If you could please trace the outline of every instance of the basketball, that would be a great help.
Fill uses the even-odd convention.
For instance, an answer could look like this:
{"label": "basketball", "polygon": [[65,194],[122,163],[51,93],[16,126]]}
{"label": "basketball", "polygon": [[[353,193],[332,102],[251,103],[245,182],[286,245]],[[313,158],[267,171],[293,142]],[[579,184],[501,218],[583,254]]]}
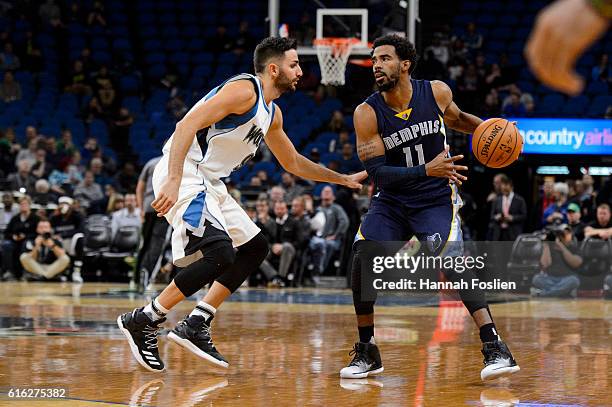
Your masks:
{"label": "basketball", "polygon": [[478,126],[474,132],[472,140],[472,150],[479,162],[488,167],[493,168],[502,168],[511,164],[516,161],[523,148],[523,139],[518,130],[516,125],[503,118],[492,118],[485,121]]}

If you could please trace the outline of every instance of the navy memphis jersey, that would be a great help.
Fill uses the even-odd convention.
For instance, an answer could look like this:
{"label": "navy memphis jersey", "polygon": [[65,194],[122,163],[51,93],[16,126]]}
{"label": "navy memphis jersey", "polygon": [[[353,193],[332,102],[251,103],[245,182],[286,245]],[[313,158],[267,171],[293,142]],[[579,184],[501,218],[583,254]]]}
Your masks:
{"label": "navy memphis jersey", "polygon": [[[386,163],[387,166],[409,167],[425,164],[433,159],[444,150],[446,143],[446,135],[443,119],[443,113],[438,106],[433,94],[430,81],[411,79],[413,94],[407,109],[399,113],[391,109],[385,102],[380,92],[375,92],[364,101],[374,109],[376,114],[379,134],[384,143]],[[442,203],[448,203],[451,196],[448,179],[436,177],[423,177],[407,181],[398,186],[381,188],[377,197],[382,200],[400,203],[413,208],[425,207]]]}

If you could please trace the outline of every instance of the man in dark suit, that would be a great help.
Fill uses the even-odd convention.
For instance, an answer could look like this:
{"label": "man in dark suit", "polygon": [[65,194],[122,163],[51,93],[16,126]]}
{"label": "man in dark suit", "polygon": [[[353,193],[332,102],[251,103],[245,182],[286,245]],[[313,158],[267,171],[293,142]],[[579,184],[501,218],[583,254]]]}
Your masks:
{"label": "man in dark suit", "polygon": [[508,177],[504,175],[501,180],[501,195],[497,197],[492,207],[489,226],[491,229],[492,240],[499,241],[514,241],[523,231],[524,224],[527,214],[527,210],[525,200],[519,195],[514,193],[512,180]]}

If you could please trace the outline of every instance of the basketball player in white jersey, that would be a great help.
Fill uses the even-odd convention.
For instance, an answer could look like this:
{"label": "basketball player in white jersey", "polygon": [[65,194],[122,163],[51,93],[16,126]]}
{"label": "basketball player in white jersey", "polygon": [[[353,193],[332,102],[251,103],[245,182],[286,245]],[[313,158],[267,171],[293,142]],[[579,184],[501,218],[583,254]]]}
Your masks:
{"label": "basketball player in white jersey", "polygon": [[316,164],[298,153],[283,130],[282,112],[272,101],[290,90],[294,91],[302,73],[298,59],[295,40],[270,37],[258,44],[253,55],[256,75],[244,74],[234,76],[212,90],[179,121],[172,136],[163,148],[163,157],[156,167],[153,176],[153,185],[156,198],[152,205],[160,217],[164,215],[173,228],[172,244],[174,264],[183,268],[161,294],[145,307],[119,316],[116,321],[127,338],[134,357],[145,368],[151,371],[161,371],[165,367],[158,351],[157,334],[170,309],[214,280],[211,288],[191,313],[168,334],[169,338],[198,356],[218,366],[228,367],[228,363],[212,343],[210,327],[217,308],[257,269],[268,253],[268,243],[260,230],[231,196],[221,180],[252,158],[263,139],[285,170],[303,178],[321,182],[330,182],[358,189],[366,175],[365,171],[351,175],[340,174]]}

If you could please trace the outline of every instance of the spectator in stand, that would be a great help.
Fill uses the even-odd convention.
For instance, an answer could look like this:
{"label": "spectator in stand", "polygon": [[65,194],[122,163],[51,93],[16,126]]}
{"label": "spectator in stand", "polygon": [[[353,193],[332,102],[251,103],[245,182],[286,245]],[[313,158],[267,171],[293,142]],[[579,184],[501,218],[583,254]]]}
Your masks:
{"label": "spectator in stand", "polygon": [[34,190],[35,177],[31,175],[31,167],[30,162],[26,160],[18,161],[17,172],[11,174],[7,177],[7,181],[11,190],[14,191],[18,191],[22,193],[32,193]]}
{"label": "spectator in stand", "polygon": [[459,92],[461,104],[467,110],[472,111],[477,108],[477,105],[480,100],[480,88],[481,90],[480,80],[475,64],[469,64],[465,72],[457,81],[457,88]]}
{"label": "spectator in stand", "polygon": [[51,167],[46,161],[46,152],[43,148],[39,148],[36,152],[36,160],[32,168],[32,174],[35,178],[39,179],[48,177],[51,171]]}
{"label": "spectator in stand", "polygon": [[262,184],[265,189],[268,189],[275,185],[273,181],[269,178],[268,173],[264,170],[261,170],[257,171],[256,176],[260,179]]}
{"label": "spectator in stand", "polygon": [[490,220],[490,227],[492,230],[491,240],[498,241],[514,241],[523,231],[523,226],[527,216],[527,208],[524,198],[514,192],[512,180],[502,173],[501,182],[501,196],[497,197],[493,205]]}
{"label": "spectator in stand", "polygon": [[32,195],[32,199],[33,203],[42,207],[46,207],[50,204],[55,204],[58,199],[58,195],[50,190],[50,186],[49,182],[45,179],[38,179],[35,184],[35,191]]}
{"label": "spectator in stand", "polygon": [[451,57],[459,60],[465,63],[470,59],[469,51],[462,39],[454,39],[451,50]]}
{"label": "spectator in stand", "polygon": [[580,280],[575,273],[579,269],[583,262],[582,258],[579,254],[579,248],[575,241],[571,229],[568,225],[563,225],[562,230],[556,238],[554,242],[548,241],[544,242],[543,250],[540,261],[542,271],[534,276],[532,282],[533,288],[531,291],[533,296],[552,297],[557,297],[576,296],[576,291],[580,284]]}
{"label": "spectator in stand", "polygon": [[313,257],[313,261],[315,265],[315,275],[321,275],[326,269],[333,256],[340,248],[346,236],[345,235],[349,225],[348,217],[342,207],[335,203],[335,197],[334,192],[331,186],[325,186],[321,192],[321,204],[317,211],[323,214],[325,219],[324,226],[321,232],[311,238],[310,243],[310,247]]}
{"label": "spectator in stand", "polygon": [[256,215],[257,217],[256,222],[257,226],[261,229],[263,234],[265,235],[269,243],[274,237],[276,232],[276,228],[275,223],[270,214],[269,205],[268,200],[264,199],[258,199],[255,206],[256,210]]}
{"label": "spectator in stand", "polygon": [[89,209],[91,206],[104,199],[104,194],[100,185],[95,182],[94,176],[91,171],[86,171],[84,177],[83,181],[75,188],[74,195],[79,201],[84,208]]}
{"label": "spectator in stand", "polygon": [[58,237],[63,243],[63,247],[67,249],[75,246],[73,239],[77,233],[82,232],[83,221],[83,217],[79,211],[74,206],[75,202],[71,197],[63,196],[58,199],[58,207],[54,214],[50,218],[50,223]]}
{"label": "spectator in stand", "polygon": [[584,191],[580,199],[583,217],[583,221],[587,222],[591,221],[595,219],[596,197],[597,195],[594,189],[594,180],[592,176],[587,174],[583,174],[582,180]]}
{"label": "spectator in stand", "polygon": [[291,266],[296,253],[296,247],[302,244],[301,240],[304,234],[300,229],[300,225],[289,215],[286,202],[282,201],[277,201],[274,206],[275,222],[275,234],[273,238],[270,242],[271,248],[268,260],[275,266],[278,271],[276,279],[276,283],[282,286],[286,281]]}
{"label": "spectator in stand", "polygon": [[274,203],[280,201],[285,201],[285,191],[282,186],[278,185],[276,185],[271,188],[269,192],[270,202],[270,207],[274,207]]}
{"label": "spectator in stand", "polygon": [[2,195],[2,203],[0,206],[0,232],[4,237],[4,233],[9,223],[13,217],[19,213],[19,206],[14,201],[12,192],[4,192]]}
{"label": "spectator in stand", "polygon": [[487,95],[486,94],[484,106],[481,110],[483,117],[497,117],[500,115],[501,111],[500,103],[498,93],[495,89],[491,89]]}
{"label": "spectator in stand", "polygon": [[38,138],[28,141],[28,149],[21,149],[17,154],[15,163],[17,164],[22,161],[27,161],[32,167],[36,163],[37,159],[36,153],[38,149]]}
{"label": "spectator in stand", "polygon": [[56,145],[57,153],[60,159],[66,158],[70,158],[76,150],[76,147],[73,142],[72,137],[72,132],[68,129],[64,129],[61,133],[61,139],[57,141]]}
{"label": "spectator in stand", "polygon": [[103,109],[97,96],[93,96],[89,101],[82,114],[83,118],[86,123],[90,123],[96,119],[103,119],[106,117]]}
{"label": "spectator in stand", "polygon": [[509,117],[524,117],[528,114],[526,108],[521,101],[520,93],[514,92],[511,95],[511,99],[510,103],[505,106],[503,112],[504,116]]}
{"label": "spectator in stand", "polygon": [[26,271],[50,280],[67,269],[70,264],[70,259],[63,247],[62,242],[54,236],[52,226],[48,220],[41,220],[37,223],[36,230],[36,237],[32,240],[28,240],[25,245],[25,252],[20,255],[20,261]]}
{"label": "spectator in stand", "polygon": [[529,93],[525,92],[521,92],[520,100],[521,102],[525,107],[526,115],[527,117],[531,117],[534,115],[535,103],[533,96]]}
{"label": "spectator in stand", "polygon": [[89,84],[90,80],[90,73],[84,69],[83,62],[79,60],[74,61],[72,70],[70,74],[68,84],[65,89],[66,93],[67,92],[73,93],[80,96],[89,95],[93,92]]}
{"label": "spectator in stand", "polygon": [[241,54],[245,52],[250,52],[254,49],[255,45],[255,40],[249,31],[249,25],[247,21],[242,21],[240,24],[238,33],[237,37],[234,42],[234,52]]}
{"label": "spectator in stand", "polygon": [[129,131],[134,122],[134,119],[128,109],[123,106],[119,111],[114,120],[111,128],[110,141],[110,147],[120,153],[126,154],[129,150],[129,145],[127,141],[129,140]]}
{"label": "spectator in stand", "polygon": [[65,20],[68,23],[77,23],[82,24],[86,20],[85,13],[81,8],[79,3],[77,1],[73,1],[70,6],[68,13]]}
{"label": "spectator in stand", "polygon": [[18,56],[13,53],[13,47],[12,43],[8,42],[4,44],[4,51],[0,55],[0,70],[5,71],[14,71],[18,70],[21,66],[20,60]]}
{"label": "spectator in stand", "polygon": [[445,67],[449,61],[449,51],[447,46],[441,43],[441,33],[435,32],[432,41],[432,45],[426,48],[425,52],[426,54],[430,52],[433,53],[434,58],[438,61]]}
{"label": "spectator in stand", "polygon": [[23,57],[23,69],[34,73],[36,78],[38,78],[37,73],[43,70],[44,66],[44,59],[41,50],[37,44],[34,37],[33,32],[30,30],[26,31],[25,38],[22,48],[21,54]]}
{"label": "spectator in stand", "polygon": [[104,16],[105,12],[103,4],[99,1],[94,1],[93,8],[88,15],[87,19],[87,23],[90,27],[95,26],[106,27],[107,23]]}
{"label": "spectator in stand", "polygon": [[295,176],[292,174],[287,172],[283,172],[282,177],[282,186],[285,190],[285,202],[291,202],[297,197],[301,196],[304,190],[303,186],[297,184],[295,180]]}
{"label": "spectator in stand", "polygon": [[562,182],[558,182],[554,184],[553,191],[555,202],[546,208],[543,214],[542,221],[544,225],[549,225],[561,223],[567,223],[567,212],[568,200],[567,200],[569,189],[566,183]]}
{"label": "spectator in stand", "polygon": [[8,71],[9,72],[5,72],[3,81],[0,85],[0,99],[5,103],[10,103],[22,99],[22,93],[20,84],[15,80],[12,72]]}
{"label": "spectator in stand", "polygon": [[345,173],[355,173],[361,171],[363,168],[361,161],[357,158],[354,152],[354,148],[353,144],[345,143],[342,149],[342,158],[339,163],[340,165],[340,172]]}
{"label": "spectator in stand", "polygon": [[38,14],[44,24],[47,24],[53,26],[57,26],[61,21],[61,12],[60,7],[56,4],[54,0],[46,0],[45,3],[40,5],[39,9]]}
{"label": "spectator in stand", "polygon": [[496,89],[504,85],[504,79],[502,75],[501,69],[497,63],[493,63],[490,68],[489,72],[485,79],[485,82],[489,89]]}
{"label": "spectator in stand", "polygon": [[103,162],[101,158],[92,158],[90,165],[90,169],[94,175],[95,182],[99,184],[103,188],[107,185],[114,185],[114,181],[110,178],[105,175],[103,168]]}
{"label": "spectator in stand", "polygon": [[115,90],[111,82],[105,82],[102,86],[97,92],[97,96],[104,115],[106,117],[110,117],[115,108],[115,106],[117,99],[117,95]]}
{"label": "spectator in stand", "polygon": [[568,204],[567,212],[568,224],[577,240],[580,241],[584,240],[585,234],[585,224],[581,220],[581,209],[579,205],[573,202]]}
{"label": "spectator in stand", "polygon": [[554,187],[555,181],[554,177],[550,176],[544,178],[541,191],[537,200],[532,210],[531,217],[530,225],[533,230],[539,229],[543,227],[542,221],[542,217],[546,208],[553,204],[555,200],[554,195]]}
{"label": "spectator in stand", "polygon": [[610,205],[606,203],[602,203],[597,206],[596,219],[587,226],[585,227],[584,231],[585,237],[596,237],[604,240],[612,238],[612,221]]}
{"label": "spectator in stand", "polygon": [[217,25],[216,33],[209,43],[209,50],[214,53],[218,54],[231,51],[233,44],[233,39],[227,34],[227,30],[225,26],[221,24]]}
{"label": "spectator in stand", "polygon": [[188,109],[181,95],[177,94],[169,100],[167,104],[167,108],[171,115],[178,121],[183,118],[183,116],[187,113]]}
{"label": "spectator in stand", "polygon": [[448,74],[449,80],[454,81],[456,82],[463,74],[464,70],[464,66],[463,61],[458,58],[454,57],[452,57],[448,65]]}
{"label": "spectator in stand", "polygon": [[125,194],[131,191],[135,191],[138,180],[138,175],[139,175],[136,171],[134,164],[130,162],[126,162],[120,172],[116,174],[115,183],[118,187],[118,191]]}
{"label": "spectator in stand", "polygon": [[63,160],[58,164],[57,168],[52,171],[49,177],[51,188],[55,193],[62,195],[68,195],[73,193],[73,188],[82,181],[82,176],[80,173],[69,168],[72,160],[68,158]]}
{"label": "spectator in stand", "polygon": [[125,195],[124,204],[126,205],[121,209],[112,213],[112,222],[111,227],[113,240],[121,227],[136,227],[140,232],[141,226],[141,217],[140,210],[137,206],[136,195],[133,193],[129,193]]}
{"label": "spectator in stand", "polygon": [[314,200],[312,194],[308,193],[306,193],[302,195],[304,202],[305,215],[312,219],[312,216],[314,216],[315,212]]}
{"label": "spectator in stand", "polygon": [[462,38],[467,48],[471,50],[477,50],[482,47],[483,39],[482,35],[477,31],[475,23],[471,22],[467,26],[466,31]]}
{"label": "spectator in stand", "polygon": [[27,239],[33,239],[36,234],[36,227],[39,219],[31,209],[31,199],[27,196],[23,196],[19,201],[19,213],[11,219],[4,233],[4,241],[2,247],[3,280],[14,280],[21,277],[21,268],[19,262],[19,257],[24,249],[24,245]]}
{"label": "spectator in stand", "polygon": [[9,127],[5,132],[0,131],[0,172],[6,175],[14,170],[16,159],[15,159],[17,155],[21,149],[21,145],[16,141],[16,137],[13,129]]}
{"label": "spectator in stand", "polygon": [[486,77],[489,70],[487,65],[485,56],[482,52],[478,52],[475,58],[474,64],[477,71],[478,76],[480,79],[481,86],[483,85]]}
{"label": "spectator in stand", "polygon": [[346,126],[344,120],[344,116],[342,112],[336,109],[333,113],[329,123],[328,126],[329,131],[336,132],[338,133],[346,128]]}

